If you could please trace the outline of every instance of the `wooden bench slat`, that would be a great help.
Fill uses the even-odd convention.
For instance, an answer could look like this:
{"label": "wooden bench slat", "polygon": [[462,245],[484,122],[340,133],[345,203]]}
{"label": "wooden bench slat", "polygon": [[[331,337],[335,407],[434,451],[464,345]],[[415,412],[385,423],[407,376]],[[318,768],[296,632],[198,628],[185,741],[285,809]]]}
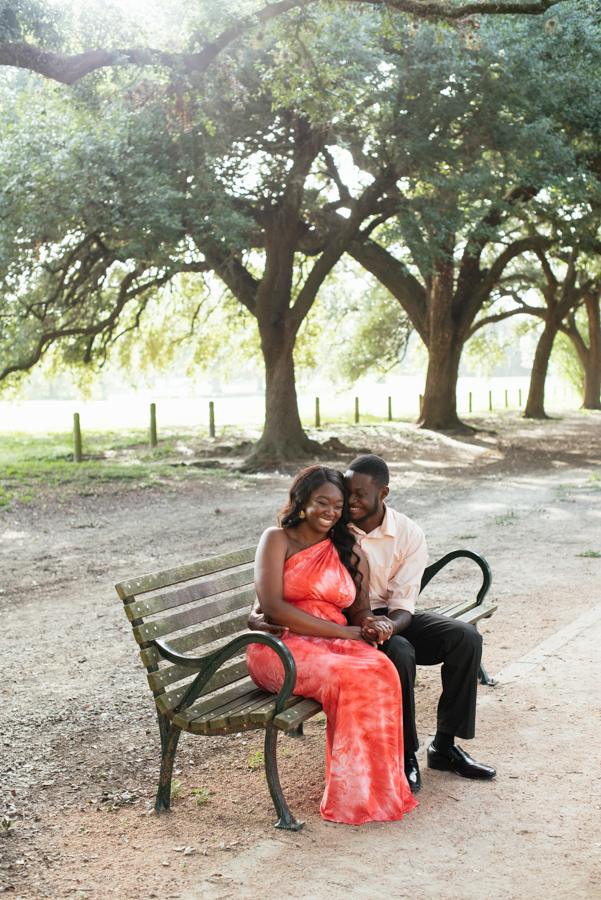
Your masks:
{"label": "wooden bench slat", "polygon": [[185,730],[189,730],[190,723],[221,707],[231,701],[239,698],[243,698],[256,688],[256,686],[249,677],[233,687],[219,694],[202,700],[198,700],[195,704],[182,712],[178,713],[174,718],[174,722]]}
{"label": "wooden bench slat", "polygon": [[197,561],[190,564],[186,564],[152,574],[147,574],[115,584],[115,589],[122,600],[144,593],[220,571],[254,561],[256,546],[253,546],[221,556]]}
{"label": "wooden bench slat", "polygon": [[[273,701],[273,710],[275,713],[275,705],[276,695],[271,695],[267,694],[261,704],[259,702],[251,704],[247,709],[242,709],[237,711],[230,716],[229,724],[233,726],[246,724],[252,721],[251,716],[253,711],[263,707],[265,703]],[[285,706],[286,709],[295,705],[301,698],[293,695],[287,699]],[[213,729],[213,722],[211,726]],[[261,723],[255,723],[258,725]]]}
{"label": "wooden bench slat", "polygon": [[252,589],[243,590],[231,595],[179,613],[147,622],[131,628],[137,643],[144,643],[182,629],[241,608],[250,608],[255,596],[254,586]]}
{"label": "wooden bench slat", "polygon": [[[213,642],[221,638],[232,636],[246,632],[247,616],[247,611],[235,618],[206,629],[200,633],[200,642],[205,643]],[[191,670],[176,664],[165,666],[157,671],[148,673],[147,677],[150,688],[154,691],[190,676]],[[219,647],[208,648],[206,653],[198,654],[198,658],[203,659],[212,655]]]}
{"label": "wooden bench slat", "polygon": [[[250,717],[252,722],[255,722],[263,724],[270,722],[273,718],[275,711],[276,695],[273,695],[273,698],[264,705],[253,710]],[[295,704],[304,698],[297,695],[292,695],[289,699],[290,703],[286,704],[288,705]]]}
{"label": "wooden bench slat", "polygon": [[474,624],[480,620],[489,617],[497,610],[498,606],[497,604],[489,605],[483,605],[478,606],[460,616],[455,617],[457,621],[462,621],[468,624]]}
{"label": "wooden bench slat", "polygon": [[[204,636],[208,630],[206,626],[197,631],[169,639],[168,643],[176,651],[182,653],[186,653],[205,645]],[[140,649],[140,656],[142,663],[146,666],[152,666],[160,663],[164,659],[156,647],[148,647]],[[240,617],[244,616],[244,627],[241,631],[246,631],[246,625],[248,608]],[[215,650],[208,650],[207,652],[198,654],[202,658]],[[236,616],[236,622],[242,620]],[[218,640],[214,636],[211,640]]]}
{"label": "wooden bench slat", "polygon": [[[210,680],[208,685],[203,691],[200,696],[213,691],[220,687],[224,687],[247,676],[248,672],[245,658],[226,667],[221,668]],[[159,694],[155,699],[157,706],[161,712],[168,712],[180,703],[187,689],[188,685],[186,684],[175,690]]]}
{"label": "wooden bench slat", "polygon": [[193,602],[246,585],[253,584],[254,574],[254,567],[250,567],[244,570],[237,570],[224,576],[190,585],[180,589],[135,601],[125,605],[125,611],[130,621],[145,617],[155,613]]}
{"label": "wooden bench slat", "polygon": [[206,719],[211,730],[218,729],[227,725],[242,724],[250,721],[250,710],[263,705],[273,696],[268,692],[258,689],[253,694],[224,708],[215,711],[207,716]]}
{"label": "wooden bench slat", "polygon": [[447,606],[434,608],[429,611],[438,613],[452,618],[456,618],[460,615],[476,606],[476,599],[474,599],[452,604]]}
{"label": "wooden bench slat", "polygon": [[274,718],[274,725],[281,730],[286,732],[295,730],[303,722],[316,714],[322,710],[322,705],[317,701],[313,699],[302,699],[304,700],[291,708],[284,711]]}

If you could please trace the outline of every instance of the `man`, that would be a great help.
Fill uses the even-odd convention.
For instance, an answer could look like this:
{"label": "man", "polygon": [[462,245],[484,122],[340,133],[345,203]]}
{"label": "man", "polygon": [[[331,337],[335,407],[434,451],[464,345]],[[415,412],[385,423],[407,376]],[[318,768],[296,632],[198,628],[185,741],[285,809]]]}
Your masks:
{"label": "man", "polygon": [[[389,472],[385,461],[373,454],[354,459],[345,475],[349,492],[350,527],[370,564],[370,603],[375,616],[384,616],[391,624],[392,635],[379,646],[397,668],[402,688],[405,770],[412,792],[416,793],[422,785],[416,754],[419,744],[415,723],[414,686],[417,665],[442,665],[441,675],[443,688],[438,707],[436,735],[427,752],[428,768],[451,771],[460,776],[475,779],[491,779],[497,774],[494,769],[476,762],[455,744],[455,736],[468,740],[474,737],[478,674],[482,650],[482,639],[475,627],[435,613],[414,611],[427,558],[425,538],[422,530],[406,516],[386,506],[385,500],[389,493]],[[249,627],[270,630],[256,604],[249,619]]]}

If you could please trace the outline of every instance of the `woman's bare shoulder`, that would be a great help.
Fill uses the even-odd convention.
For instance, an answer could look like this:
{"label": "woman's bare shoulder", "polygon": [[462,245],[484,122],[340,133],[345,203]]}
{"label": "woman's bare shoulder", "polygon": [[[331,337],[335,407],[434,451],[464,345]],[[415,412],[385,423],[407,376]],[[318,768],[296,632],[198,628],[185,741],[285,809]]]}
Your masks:
{"label": "woman's bare shoulder", "polygon": [[262,549],[274,550],[282,548],[285,549],[288,547],[288,542],[287,537],[283,529],[279,527],[273,526],[266,529],[263,533],[258,546]]}
{"label": "woman's bare shoulder", "polygon": [[284,564],[288,551],[288,539],[282,528],[270,527],[264,531],[258,545],[255,559],[256,565],[261,566],[266,565],[273,566],[279,559],[280,565]]}

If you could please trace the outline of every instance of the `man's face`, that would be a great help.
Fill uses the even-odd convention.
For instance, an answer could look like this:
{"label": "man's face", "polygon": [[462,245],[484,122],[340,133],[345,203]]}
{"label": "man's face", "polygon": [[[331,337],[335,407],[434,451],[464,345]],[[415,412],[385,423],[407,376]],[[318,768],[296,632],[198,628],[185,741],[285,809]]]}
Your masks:
{"label": "man's face", "polygon": [[349,500],[349,511],[350,519],[361,528],[361,522],[377,514],[381,507],[383,489],[377,487],[369,475],[348,470],[345,475],[345,482],[350,493]]}

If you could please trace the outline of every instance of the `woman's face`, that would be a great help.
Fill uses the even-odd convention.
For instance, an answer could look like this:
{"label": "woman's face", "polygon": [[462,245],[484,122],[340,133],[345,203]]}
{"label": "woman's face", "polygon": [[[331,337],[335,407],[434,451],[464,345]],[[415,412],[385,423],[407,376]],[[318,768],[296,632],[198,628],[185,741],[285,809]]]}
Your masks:
{"label": "woman's face", "polygon": [[316,532],[327,534],[339,519],[343,511],[344,501],[342,492],[336,485],[326,481],[322,486],[313,491],[304,507],[307,524]]}

